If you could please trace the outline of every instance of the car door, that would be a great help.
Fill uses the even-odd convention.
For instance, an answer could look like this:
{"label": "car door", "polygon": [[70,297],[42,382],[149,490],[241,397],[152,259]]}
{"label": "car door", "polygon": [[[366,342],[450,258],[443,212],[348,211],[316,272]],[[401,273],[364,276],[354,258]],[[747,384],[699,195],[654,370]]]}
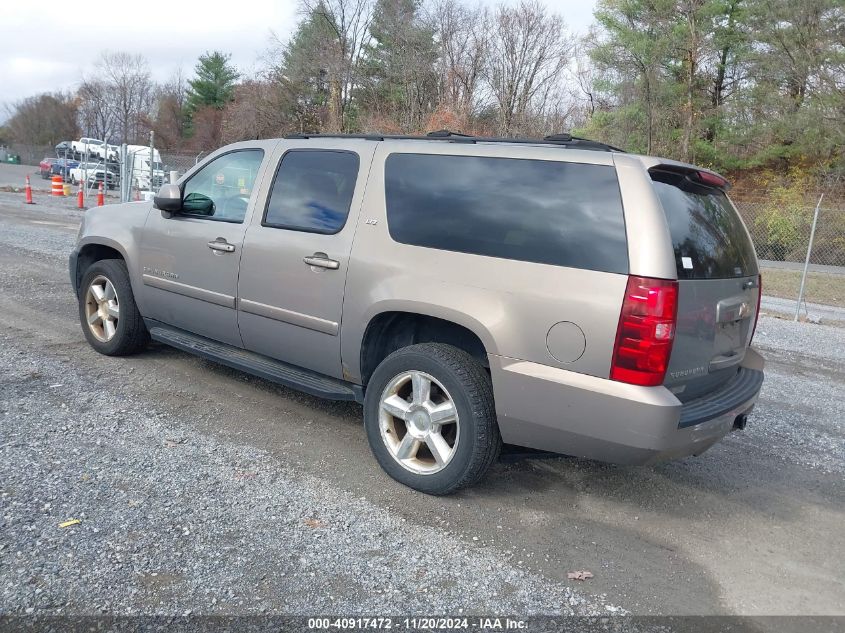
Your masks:
{"label": "car door", "polygon": [[183,200],[183,210],[175,215],[153,209],[147,219],[141,241],[140,260],[146,316],[176,327],[232,345],[242,346],[237,324],[236,304],[238,269],[245,230],[257,197],[268,157],[275,142],[257,142],[227,148],[187,175],[180,183]]}
{"label": "car door", "polygon": [[307,148],[284,141],[276,151],[281,156],[263,209],[257,210],[245,237],[238,292],[238,320],[245,348],[334,377],[343,378],[340,357],[340,326],[347,267],[367,176],[376,142],[349,140],[319,148],[320,141],[311,141]]}

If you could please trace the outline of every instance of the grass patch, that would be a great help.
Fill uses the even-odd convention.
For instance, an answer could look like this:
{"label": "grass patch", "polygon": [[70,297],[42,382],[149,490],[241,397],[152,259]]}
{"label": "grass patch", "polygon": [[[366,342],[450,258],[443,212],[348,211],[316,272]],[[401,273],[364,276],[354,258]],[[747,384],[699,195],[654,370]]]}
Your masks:
{"label": "grass patch", "polygon": [[[807,302],[841,307],[845,307],[845,275],[832,274],[819,272],[808,272],[804,296]],[[788,299],[796,300],[799,292],[802,272],[769,268],[761,268],[763,291],[764,295]]]}

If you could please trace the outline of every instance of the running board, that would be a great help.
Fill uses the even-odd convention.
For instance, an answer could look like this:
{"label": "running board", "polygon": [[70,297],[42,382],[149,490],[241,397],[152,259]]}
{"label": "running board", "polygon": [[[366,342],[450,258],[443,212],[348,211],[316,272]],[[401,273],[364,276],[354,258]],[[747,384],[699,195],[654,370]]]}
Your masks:
{"label": "running board", "polygon": [[156,341],[227,366],[306,393],[325,399],[363,402],[363,391],[360,386],[323,375],[252,352],[210,339],[151,320],[145,319],[151,338]]}

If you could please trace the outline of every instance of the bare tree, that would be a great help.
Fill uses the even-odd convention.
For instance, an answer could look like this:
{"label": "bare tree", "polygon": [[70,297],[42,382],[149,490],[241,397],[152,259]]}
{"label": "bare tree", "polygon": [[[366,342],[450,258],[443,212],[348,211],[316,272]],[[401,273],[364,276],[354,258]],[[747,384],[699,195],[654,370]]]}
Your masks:
{"label": "bare tree", "polygon": [[51,147],[60,141],[69,139],[75,136],[77,129],[76,120],[77,112],[76,103],[71,96],[61,93],[50,94],[46,93],[24,99],[9,108],[9,118],[4,126],[12,140],[24,144]]}
{"label": "bare tree", "polygon": [[294,105],[289,102],[283,86],[274,77],[260,76],[256,78],[244,81],[235,88],[234,98],[226,107],[223,124],[223,142],[227,143],[250,139],[269,138],[292,132],[301,132]]}
{"label": "bare tree", "polygon": [[531,111],[543,112],[550,97],[569,60],[573,45],[565,29],[563,19],[558,15],[552,14],[537,0],[523,0],[514,7],[503,5],[498,7],[494,21],[494,33],[487,71],[490,87],[498,105],[499,133],[509,135],[523,128]]}
{"label": "bare tree", "polygon": [[490,37],[491,21],[489,10],[482,6],[470,7],[463,4],[458,0],[438,0],[432,10],[432,18],[439,34],[440,56],[439,65],[441,89],[441,104],[464,119],[468,119],[474,112],[477,105],[479,85],[483,79],[484,63],[490,47]]}
{"label": "bare tree", "polygon": [[183,72],[182,68],[178,68],[167,82],[155,89],[155,111],[153,117],[149,123],[149,127],[155,131],[158,144],[163,147],[178,148],[185,138],[188,126],[187,100],[188,84]]}
{"label": "bare tree", "polygon": [[97,79],[83,80],[77,94],[79,105],[79,121],[83,134],[100,139],[113,138],[115,133],[114,114],[111,90],[105,82]]}
{"label": "bare tree", "polygon": [[373,0],[302,0],[302,13],[320,18],[328,28],[329,38],[325,52],[327,79],[329,87],[328,112],[330,131],[345,131],[348,126],[347,116],[353,93],[353,89],[357,82],[365,45],[369,38],[369,27],[373,13]]}
{"label": "bare tree", "polygon": [[575,88],[573,96],[584,104],[580,124],[585,125],[597,111],[607,107],[597,89],[595,67],[591,64],[583,43],[574,48],[574,67],[572,71]]}
{"label": "bare tree", "polygon": [[181,110],[185,110],[188,102],[189,84],[182,67],[178,67],[171,77],[168,82],[164,84],[163,88],[167,93],[173,97],[175,106]]}
{"label": "bare tree", "polygon": [[[141,55],[133,55],[123,52],[103,52],[96,66],[95,77],[84,81],[82,86],[88,85],[90,89],[86,96],[92,97],[97,96],[95,107],[108,109],[114,125],[113,130],[105,130],[116,135],[116,140],[123,142],[131,142],[138,138],[143,127],[144,115],[148,114],[152,108],[154,89],[146,59]],[[105,120],[105,114],[99,114],[99,120]],[[97,120],[97,116],[88,120]]]}

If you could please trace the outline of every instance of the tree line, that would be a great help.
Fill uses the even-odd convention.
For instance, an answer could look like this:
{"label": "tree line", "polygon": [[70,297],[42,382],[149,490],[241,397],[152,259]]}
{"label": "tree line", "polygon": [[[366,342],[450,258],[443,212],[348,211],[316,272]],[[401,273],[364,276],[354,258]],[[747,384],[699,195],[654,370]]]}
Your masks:
{"label": "tree line", "polygon": [[212,51],[201,56],[190,78],[179,71],[164,85],[154,84],[145,58],[124,53],[103,53],[94,72],[74,94],[39,95],[17,103],[3,133],[18,142],[49,144],[81,133],[118,142],[143,142],[153,129],[162,148],[207,150],[234,140],[272,137],[290,133],[347,132],[416,133],[443,128],[479,135],[537,136],[566,131],[637,152],[661,155],[730,171],[761,166],[808,169],[821,174],[845,174],[845,5],[839,0],[599,0],[589,32],[578,37],[568,29],[564,18],[536,0],[488,6],[457,0],[302,0],[299,22],[289,38],[272,37],[262,70],[249,76],[240,75],[224,52]]}

